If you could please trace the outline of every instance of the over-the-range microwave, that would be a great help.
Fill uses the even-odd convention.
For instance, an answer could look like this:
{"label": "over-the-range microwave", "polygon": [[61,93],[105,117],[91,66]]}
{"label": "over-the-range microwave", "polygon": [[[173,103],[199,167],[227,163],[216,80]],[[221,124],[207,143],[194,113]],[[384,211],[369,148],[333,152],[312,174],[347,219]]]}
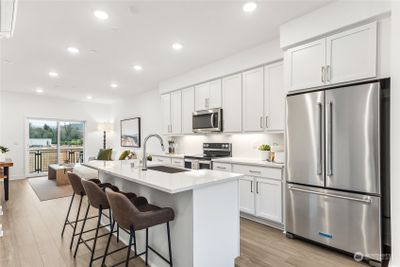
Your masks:
{"label": "over-the-range microwave", "polygon": [[222,109],[220,108],[214,108],[216,109],[211,109],[200,111],[193,112],[192,126],[194,134],[195,133],[220,132],[222,132]]}

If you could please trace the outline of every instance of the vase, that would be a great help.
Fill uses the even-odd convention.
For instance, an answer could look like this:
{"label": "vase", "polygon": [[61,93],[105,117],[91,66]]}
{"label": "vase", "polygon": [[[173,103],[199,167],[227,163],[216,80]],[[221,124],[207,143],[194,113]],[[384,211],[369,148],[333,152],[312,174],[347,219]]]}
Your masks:
{"label": "vase", "polygon": [[260,160],[265,161],[267,161],[269,159],[270,155],[270,151],[259,151],[260,159]]}
{"label": "vase", "polygon": [[6,156],[6,154],[4,153],[0,153],[0,162],[5,162]]}

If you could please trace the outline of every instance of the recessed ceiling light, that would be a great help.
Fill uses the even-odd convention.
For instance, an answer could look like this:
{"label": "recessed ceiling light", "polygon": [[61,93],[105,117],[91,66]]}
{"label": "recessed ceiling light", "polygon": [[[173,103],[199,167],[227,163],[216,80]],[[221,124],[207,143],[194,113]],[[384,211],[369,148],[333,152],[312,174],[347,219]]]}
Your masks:
{"label": "recessed ceiling light", "polygon": [[45,91],[41,88],[36,88],[35,92],[40,94],[44,92]]}
{"label": "recessed ceiling light", "polygon": [[173,43],[172,46],[173,49],[178,51],[182,49],[183,47],[184,46],[180,43]]}
{"label": "recessed ceiling light", "polygon": [[93,99],[94,98],[90,95],[88,95],[85,97],[89,100]]}
{"label": "recessed ceiling light", "polygon": [[243,11],[249,13],[250,13],[256,10],[257,6],[257,3],[253,2],[249,2],[245,3],[242,7]]}
{"label": "recessed ceiling light", "polygon": [[109,16],[105,11],[99,10],[95,10],[93,13],[97,18],[101,20],[105,20],[109,18]]}
{"label": "recessed ceiling light", "polygon": [[115,88],[119,87],[118,86],[118,84],[114,82],[112,82],[111,84],[110,82],[110,87]]}
{"label": "recessed ceiling light", "polygon": [[49,76],[53,77],[57,77],[60,75],[58,73],[54,71],[50,71],[48,74]]}
{"label": "recessed ceiling light", "polygon": [[68,47],[67,50],[70,54],[78,54],[79,53],[79,49],[75,47]]}
{"label": "recessed ceiling light", "polygon": [[143,69],[142,66],[138,65],[136,65],[132,68],[134,68],[134,70],[139,71]]}

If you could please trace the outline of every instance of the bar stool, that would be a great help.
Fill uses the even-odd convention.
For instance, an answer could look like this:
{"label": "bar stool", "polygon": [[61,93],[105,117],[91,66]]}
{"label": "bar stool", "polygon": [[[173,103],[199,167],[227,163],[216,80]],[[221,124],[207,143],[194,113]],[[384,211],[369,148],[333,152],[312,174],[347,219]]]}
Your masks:
{"label": "bar stool", "polygon": [[[88,198],[89,204],[87,208],[78,240],[74,254],[75,258],[79,247],[81,243],[84,243],[91,252],[91,257],[90,261],[89,266],[92,266],[93,261],[97,260],[105,256],[94,258],[97,240],[100,237],[107,236],[108,234],[104,234],[99,236],[99,229],[108,226],[112,227],[110,234],[115,233],[113,228],[114,222],[112,219],[110,206],[107,198],[105,193],[105,189],[108,188],[108,190],[118,192],[123,195],[128,199],[132,200],[136,199],[136,194],[132,193],[128,193],[120,192],[118,188],[114,186],[109,186],[101,187],[93,181],[89,181],[81,180],[82,185],[86,193]],[[94,237],[86,240],[82,238],[82,234],[86,232],[84,229],[86,222],[88,218],[88,214],[90,207],[98,209],[98,218],[97,225]],[[110,224],[106,225],[100,226],[101,218],[103,214],[103,210],[109,209],[109,214]],[[91,249],[87,243],[87,242],[93,240],[93,245]],[[123,249],[122,247],[116,251],[111,252],[113,253]],[[118,233],[118,229],[116,232]]]}
{"label": "bar stool", "polygon": [[[112,212],[114,218],[106,248],[105,255],[102,262],[104,263],[108,250],[113,228],[116,221],[119,224],[121,228],[129,229],[130,235],[127,256],[125,261],[125,265],[128,266],[130,260],[145,254],[145,264],[148,265],[148,249],[152,251],[166,262],[172,267],[173,267],[171,247],[170,227],[169,222],[173,220],[175,216],[172,208],[162,208],[149,204],[145,198],[138,198],[131,200],[122,194],[106,189],[106,193]],[[148,245],[148,228],[165,223],[166,223],[168,240],[169,256],[169,261],[154,249]],[[137,251],[135,231],[141,230],[146,228],[146,247],[144,252],[138,254]],[[133,240],[134,250],[134,257],[129,257]],[[123,261],[112,265],[113,267],[123,263]]]}
{"label": "bar stool", "polygon": [[[83,221],[83,219],[79,219],[80,212],[83,198],[86,194],[81,182],[82,178],[80,178],[77,174],[70,172],[68,172],[68,177],[71,185],[73,189],[73,192],[69,206],[66,218],[64,222],[63,228],[61,234],[62,238],[63,237],[65,230],[66,226],[68,225],[72,227],[73,228],[73,232],[70,245],[70,249],[72,249],[73,244],[75,236],[77,235],[76,232],[77,223]],[[75,197],[76,195],[80,197],[78,209],[75,218],[75,220],[71,221],[69,219],[70,214],[72,205]],[[111,184],[103,184],[97,179],[92,179],[89,181],[91,181],[97,184],[102,187],[107,186],[111,186]],[[88,219],[96,218],[98,216],[92,216],[94,217],[89,217]]]}

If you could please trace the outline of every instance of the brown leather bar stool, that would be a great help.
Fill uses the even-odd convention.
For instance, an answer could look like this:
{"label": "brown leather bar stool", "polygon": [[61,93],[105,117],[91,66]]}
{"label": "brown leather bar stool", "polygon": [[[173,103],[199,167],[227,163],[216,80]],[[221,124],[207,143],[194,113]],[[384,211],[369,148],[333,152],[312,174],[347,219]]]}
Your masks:
{"label": "brown leather bar stool", "polygon": [[[104,257],[104,255],[94,258],[97,240],[100,237],[107,236],[108,234],[104,234],[99,236],[99,229],[108,226],[112,227],[110,231],[111,236],[114,232],[114,228],[113,228],[114,223],[112,219],[110,206],[107,198],[105,193],[105,189],[108,188],[108,190],[113,191],[119,192],[118,188],[114,186],[109,186],[101,187],[93,181],[80,180],[86,193],[88,198],[89,204],[85,214],[85,216],[79,236],[74,255],[75,258],[80,244],[84,243],[91,252],[91,257],[90,261],[89,266],[92,266],[93,261],[97,260]],[[85,239],[82,238],[82,234],[86,232],[84,229],[87,219],[88,214],[90,207],[98,209],[98,218],[97,225],[94,238]],[[103,211],[109,209],[109,214],[110,224],[106,225],[100,226]],[[127,193],[121,192],[119,193],[128,199],[132,200],[136,199],[136,194],[132,193]],[[93,240],[93,245],[91,249],[87,243],[87,242]],[[122,248],[112,252],[113,253],[123,249]]]}
{"label": "brown leather bar stool", "polygon": [[[106,193],[112,212],[114,218],[105,252],[105,256],[103,259],[103,263],[104,263],[108,249],[115,221],[119,224],[121,228],[129,229],[130,235],[127,256],[125,261],[125,265],[128,266],[130,260],[145,254],[145,264],[148,265],[148,251],[149,249],[160,257],[172,267],[173,267],[171,247],[170,227],[168,223],[174,219],[175,215],[173,209],[169,208],[162,208],[149,204],[145,198],[140,197],[132,200],[122,194],[106,189]],[[148,245],[148,228],[165,223],[167,226],[168,246],[169,250],[169,261],[154,249]],[[146,247],[144,252],[138,254],[137,251],[135,231],[141,230],[146,228]],[[130,253],[133,240],[135,256],[131,258]],[[124,262],[120,262],[111,266],[113,267],[123,263]]]}
{"label": "brown leather bar stool", "polygon": [[[71,201],[68,210],[66,218],[64,222],[64,223],[61,235],[63,237],[65,230],[66,226],[68,225],[72,227],[73,228],[73,232],[70,245],[70,249],[72,249],[73,244],[75,236],[77,236],[76,231],[77,226],[78,222],[84,221],[82,220],[84,219],[79,219],[80,212],[83,198],[87,195],[83,187],[81,182],[82,178],[80,178],[77,174],[70,172],[68,172],[68,177],[71,185],[73,189],[73,193],[71,197]],[[79,196],[80,197],[78,209],[75,218],[75,220],[71,221],[69,219],[71,209],[75,196]],[[105,186],[110,185],[112,184],[103,184],[97,179],[92,179],[89,181],[91,181],[97,184],[102,187]],[[96,218],[98,216],[95,216],[87,218],[88,219]]]}

